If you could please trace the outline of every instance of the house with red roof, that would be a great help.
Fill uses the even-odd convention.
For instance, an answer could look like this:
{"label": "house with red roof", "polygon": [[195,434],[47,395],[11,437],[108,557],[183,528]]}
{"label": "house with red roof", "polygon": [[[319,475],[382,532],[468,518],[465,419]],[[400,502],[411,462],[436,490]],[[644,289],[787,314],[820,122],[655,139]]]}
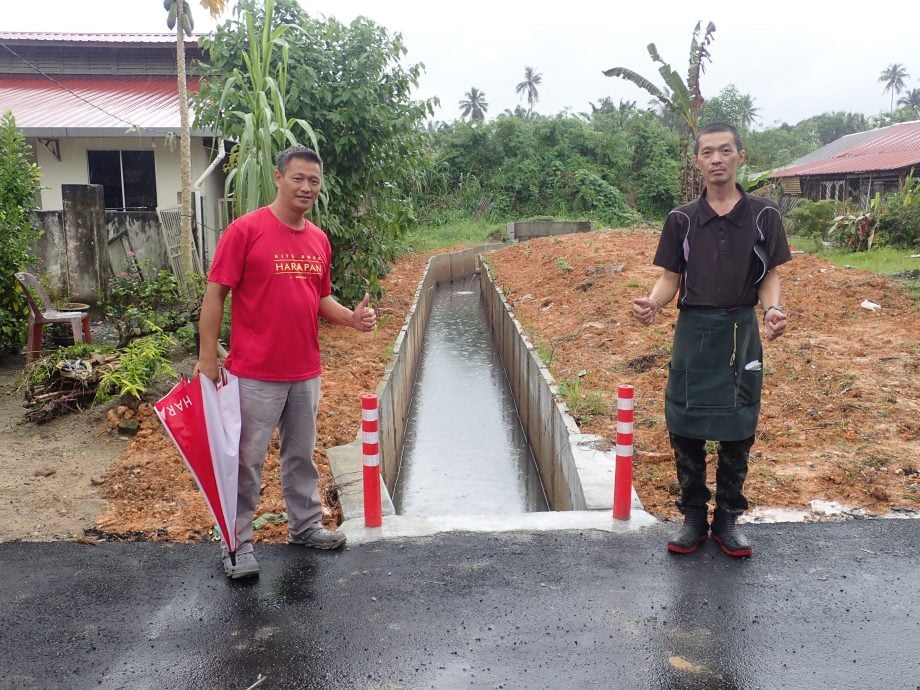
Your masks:
{"label": "house with red roof", "polygon": [[920,120],[895,124],[873,130],[846,135],[784,167],[772,171],[770,177],[776,181],[786,195],[814,200],[829,199],[841,201],[851,199],[863,205],[877,193],[897,192],[909,174],[920,175]]}
{"label": "house with red roof", "polygon": [[[68,283],[81,283],[76,274],[92,261],[67,257],[61,248],[73,242],[61,213],[76,202],[64,202],[67,194],[79,194],[79,185],[101,185],[109,256],[114,271],[123,270],[127,256],[135,256],[162,268],[175,263],[176,245],[180,183],[179,152],[180,121],[175,34],[0,32],[0,111],[12,110],[16,124],[32,147],[43,185],[36,201],[36,221],[46,231],[37,255],[47,260],[54,275],[69,275]],[[225,222],[221,141],[210,130],[193,128],[191,132],[191,156],[196,240],[199,247],[212,248]],[[197,91],[200,50],[194,37],[185,40],[189,93]],[[97,285],[105,281],[106,267],[102,264],[95,276],[82,282]]]}

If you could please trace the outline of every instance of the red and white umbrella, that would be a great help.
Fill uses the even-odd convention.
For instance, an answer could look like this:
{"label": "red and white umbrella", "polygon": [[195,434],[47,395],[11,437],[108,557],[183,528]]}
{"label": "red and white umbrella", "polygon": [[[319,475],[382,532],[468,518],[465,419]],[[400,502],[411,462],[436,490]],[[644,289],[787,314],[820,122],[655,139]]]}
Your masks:
{"label": "red and white umbrella", "polygon": [[233,560],[237,548],[236,519],[240,428],[239,386],[237,378],[223,371],[220,383],[216,384],[207,377],[199,374],[190,379],[184,377],[154,406],[158,416],[189,468],[210,509]]}

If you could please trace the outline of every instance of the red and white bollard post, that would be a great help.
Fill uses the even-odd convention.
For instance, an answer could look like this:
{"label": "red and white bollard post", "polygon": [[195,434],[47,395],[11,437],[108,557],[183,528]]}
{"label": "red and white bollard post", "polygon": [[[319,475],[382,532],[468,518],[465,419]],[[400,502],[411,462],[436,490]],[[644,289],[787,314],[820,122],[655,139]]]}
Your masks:
{"label": "red and white bollard post", "polygon": [[369,394],[362,396],[362,430],[363,452],[363,482],[365,527],[380,527],[382,523],[382,510],[380,484],[379,438],[378,427],[378,400],[376,395]]}
{"label": "red and white bollard post", "polygon": [[634,387],[630,385],[620,385],[618,389],[615,477],[614,483],[613,518],[619,520],[629,520],[632,498],[633,427],[634,413]]}

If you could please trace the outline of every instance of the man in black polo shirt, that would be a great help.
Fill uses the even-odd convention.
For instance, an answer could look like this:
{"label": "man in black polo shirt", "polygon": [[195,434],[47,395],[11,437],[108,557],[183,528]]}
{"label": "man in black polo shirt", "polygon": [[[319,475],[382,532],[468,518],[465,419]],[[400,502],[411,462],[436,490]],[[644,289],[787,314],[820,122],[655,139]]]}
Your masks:
{"label": "man in black polo shirt", "polygon": [[784,334],[787,319],[780,305],[780,283],[774,267],[792,259],[777,206],[769,200],[746,194],[736,182],[736,172],[746,155],[735,127],[717,122],[701,130],[694,145],[695,162],[705,186],[699,198],[672,211],[665,222],[653,263],[664,269],[648,297],[633,300],[633,315],[646,326],[652,323],[656,313],[678,295],[679,314],[675,330],[665,402],[665,415],[682,495],[677,504],[684,515],[684,525],[666,547],[675,554],[693,553],[709,534],[708,503],[711,493],[706,484],[706,440],[719,441],[715,512],[711,534],[726,554],[738,557],[751,556],[750,542],[736,527],[737,517],[749,507],[742,489],[759,414],[763,367],[763,353],[755,307],[761,303],[765,334],[769,341]]}

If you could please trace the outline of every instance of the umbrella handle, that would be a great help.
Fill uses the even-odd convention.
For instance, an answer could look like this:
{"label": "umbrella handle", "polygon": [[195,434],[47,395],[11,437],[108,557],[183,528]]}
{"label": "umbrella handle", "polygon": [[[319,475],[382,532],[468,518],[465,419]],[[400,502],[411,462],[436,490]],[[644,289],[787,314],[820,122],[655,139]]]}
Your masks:
{"label": "umbrella handle", "polygon": [[230,558],[232,566],[236,567],[236,552],[234,551],[229,551],[228,554]]}

